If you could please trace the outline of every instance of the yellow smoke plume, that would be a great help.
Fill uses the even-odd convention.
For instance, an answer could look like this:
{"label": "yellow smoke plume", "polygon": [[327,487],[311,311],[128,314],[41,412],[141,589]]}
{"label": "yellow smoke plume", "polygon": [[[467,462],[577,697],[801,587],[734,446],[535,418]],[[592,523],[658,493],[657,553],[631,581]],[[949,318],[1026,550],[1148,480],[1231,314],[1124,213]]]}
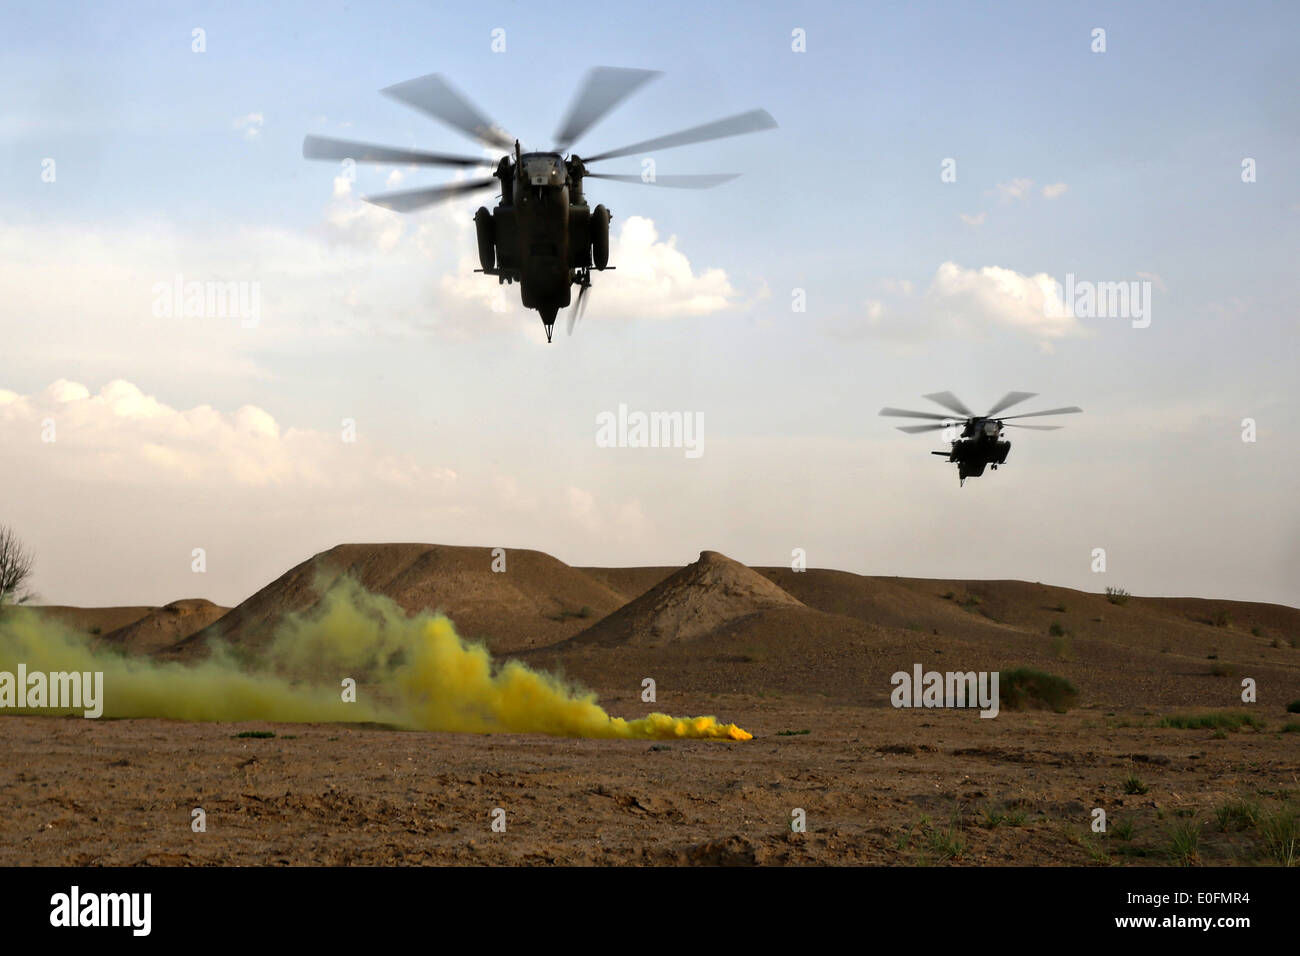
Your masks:
{"label": "yellow smoke plume", "polygon": [[[168,718],[192,721],[357,722],[387,724],[406,729],[482,733],[537,733],[557,736],[620,739],[751,739],[751,735],[734,724],[721,724],[713,717],[677,718],[657,713],[633,721],[609,716],[597,703],[596,694],[573,688],[554,675],[535,671],[513,659],[497,667],[486,647],[463,640],[446,617],[425,612],[408,617],[399,606],[344,577],[326,589],[318,606],[307,615],[288,615],[254,666],[236,662],[238,652],[216,643],[210,658],[192,665],[123,656],[111,650],[90,648],[82,637],[28,608],[8,608],[0,616],[0,671],[15,673],[22,662],[28,672],[103,672],[103,716]],[[356,702],[344,702],[341,683],[348,676],[357,681]]]}

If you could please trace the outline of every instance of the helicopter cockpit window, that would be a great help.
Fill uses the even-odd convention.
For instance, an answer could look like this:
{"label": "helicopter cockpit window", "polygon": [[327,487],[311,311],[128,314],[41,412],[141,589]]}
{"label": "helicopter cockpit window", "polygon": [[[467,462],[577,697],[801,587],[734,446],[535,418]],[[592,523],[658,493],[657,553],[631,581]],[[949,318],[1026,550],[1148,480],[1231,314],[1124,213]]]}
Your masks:
{"label": "helicopter cockpit window", "polygon": [[522,159],[525,178],[529,184],[535,186],[555,186],[562,185],[564,181],[563,171],[559,158],[552,156],[530,156]]}

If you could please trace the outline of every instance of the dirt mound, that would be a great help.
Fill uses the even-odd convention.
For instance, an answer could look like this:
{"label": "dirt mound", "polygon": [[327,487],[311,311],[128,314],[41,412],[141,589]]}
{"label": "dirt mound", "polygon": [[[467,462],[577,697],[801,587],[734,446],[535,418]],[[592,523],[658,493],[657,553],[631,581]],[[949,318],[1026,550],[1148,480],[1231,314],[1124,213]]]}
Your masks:
{"label": "dirt mound", "polygon": [[106,634],[141,619],[158,608],[149,606],[81,607],[72,606],[47,605],[32,607],[41,614],[73,630],[93,635]]}
{"label": "dirt mound", "polygon": [[965,660],[975,660],[971,646],[957,640],[877,627],[842,615],[828,614],[799,605],[766,608],[737,617],[699,637],[660,644],[633,640],[611,645],[577,639],[516,655],[532,667],[559,672],[583,686],[601,689],[602,696],[614,701],[620,693],[629,694],[635,707],[644,677],[652,677],[658,685],[659,702],[640,706],[663,709],[663,700],[676,700],[680,694],[816,695],[836,701],[877,705],[887,704],[890,673],[941,650]]}
{"label": "dirt mound", "polygon": [[464,637],[483,641],[495,652],[510,651],[562,640],[625,603],[625,598],[600,582],[542,552],[510,549],[503,554],[504,568],[491,548],[406,544],[342,544],[303,562],[243,602],[214,624],[165,652],[164,656],[185,658],[204,655],[209,639],[216,637],[253,650],[269,641],[284,614],[306,612],[318,602],[321,592],[341,576],[350,575],[369,591],[390,598],[408,612],[429,610],[446,612]]}
{"label": "dirt mound", "polygon": [[[908,579],[860,575],[837,570],[817,569],[796,572],[787,567],[755,569],[808,606],[830,614],[844,615],[875,625],[930,631],[937,627],[942,630],[965,630],[983,619],[973,616],[962,606],[952,588],[942,582],[926,582],[930,587],[913,587]],[[954,593],[953,599],[944,599],[943,594]]]}
{"label": "dirt mound", "polygon": [[704,636],[734,621],[769,609],[802,607],[801,602],[759,573],[717,552],[704,550],[697,561],[673,574],[636,599],[575,637],[573,643],[591,643],[609,646],[628,644],[650,646],[687,641]]}
{"label": "dirt mound", "polygon": [[152,610],[141,618],[99,637],[99,643],[130,653],[150,653],[172,645],[189,637],[221,618],[229,609],[215,604],[205,599],[182,599]]}
{"label": "dirt mound", "polygon": [[450,615],[462,634],[542,669],[555,670],[605,694],[626,694],[637,707],[644,677],[653,677],[665,695],[722,693],[823,698],[865,706],[888,706],[891,674],[915,666],[963,672],[1028,668],[1064,678],[1078,688],[1080,707],[1164,709],[1239,705],[1242,678],[1251,677],[1272,701],[1291,701],[1300,695],[1300,608],[1213,599],[1126,597],[1013,580],[945,580],[861,575],[826,569],[750,568],[710,550],[686,568],[575,568],[539,551],[507,550],[505,572],[493,572],[493,549],[410,544],[341,545],[302,563],[199,632],[183,636],[220,610],[204,602],[180,602],[168,608],[41,608],[43,612],[106,643],[182,661],[201,657],[215,635],[256,653],[286,613],[309,611],[330,582],[345,573],[409,611],[440,609]]}

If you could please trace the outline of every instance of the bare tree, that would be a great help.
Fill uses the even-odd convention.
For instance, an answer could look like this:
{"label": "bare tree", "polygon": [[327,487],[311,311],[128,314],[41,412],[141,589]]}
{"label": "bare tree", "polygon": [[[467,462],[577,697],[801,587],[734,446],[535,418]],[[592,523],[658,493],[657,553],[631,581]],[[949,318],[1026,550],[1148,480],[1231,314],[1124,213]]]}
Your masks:
{"label": "bare tree", "polygon": [[25,585],[32,574],[34,564],[33,556],[21,543],[11,528],[0,524],[0,609],[6,605],[23,603],[32,597]]}

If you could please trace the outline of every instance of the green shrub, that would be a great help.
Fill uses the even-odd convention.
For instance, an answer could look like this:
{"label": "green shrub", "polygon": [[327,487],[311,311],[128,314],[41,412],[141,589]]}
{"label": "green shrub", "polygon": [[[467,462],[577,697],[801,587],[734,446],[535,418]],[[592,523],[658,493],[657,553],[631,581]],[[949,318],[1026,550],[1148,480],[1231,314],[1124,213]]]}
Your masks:
{"label": "green shrub", "polygon": [[1257,826],[1257,832],[1265,854],[1277,865],[1287,867],[1295,867],[1300,856],[1300,819],[1292,810],[1280,810],[1260,817]]}
{"label": "green shrub", "polygon": [[1149,792],[1149,787],[1145,784],[1136,775],[1131,775],[1123,781],[1122,787],[1125,794],[1130,795],[1142,795]]}
{"label": "green shrub", "polygon": [[1064,713],[1077,702],[1078,693],[1075,687],[1066,679],[1028,668],[1020,668],[999,673],[999,692],[1000,706],[1013,710],[1023,709],[1033,706],[1044,706],[1058,713]]}
{"label": "green shrub", "polygon": [[1259,804],[1253,801],[1244,800],[1226,801],[1215,810],[1216,819],[1220,828],[1224,833],[1234,828],[1241,830],[1253,828],[1259,822],[1261,810]]}
{"label": "green shrub", "polygon": [[1288,713],[1300,713],[1300,699],[1291,701],[1287,706],[1286,709]]}
{"label": "green shrub", "polygon": [[1121,588],[1107,586],[1105,590],[1106,595],[1109,602],[1116,605],[1122,605],[1126,604],[1130,596],[1129,592]]}
{"label": "green shrub", "polygon": [[927,846],[941,862],[949,859],[960,860],[965,852],[966,842],[961,830],[959,821],[955,820],[946,829],[935,828],[928,831],[925,835]]}
{"label": "green shrub", "polygon": [[1059,623],[1053,622],[1049,627],[1049,634],[1054,637],[1059,637],[1064,636],[1065,632],[1064,628]]}
{"label": "green shrub", "polygon": [[989,806],[982,809],[983,825],[986,829],[993,829],[1006,824],[1007,820],[1005,812],[994,807]]}
{"label": "green shrub", "polygon": [[1265,725],[1261,720],[1248,713],[1237,711],[1221,711],[1208,713],[1171,715],[1162,719],[1159,726],[1180,729],[1208,729],[1234,731],[1247,727],[1257,730],[1263,729]]}
{"label": "green shrub", "polygon": [[1198,856],[1200,836],[1200,826],[1194,821],[1181,821],[1171,826],[1169,833],[1169,854],[1178,865],[1189,866],[1196,861]]}
{"label": "green shrub", "polygon": [[560,611],[547,615],[548,618],[555,621],[563,622],[572,619],[586,619],[591,617],[594,613],[591,607],[587,606],[583,606],[578,610],[574,610],[563,608]]}

